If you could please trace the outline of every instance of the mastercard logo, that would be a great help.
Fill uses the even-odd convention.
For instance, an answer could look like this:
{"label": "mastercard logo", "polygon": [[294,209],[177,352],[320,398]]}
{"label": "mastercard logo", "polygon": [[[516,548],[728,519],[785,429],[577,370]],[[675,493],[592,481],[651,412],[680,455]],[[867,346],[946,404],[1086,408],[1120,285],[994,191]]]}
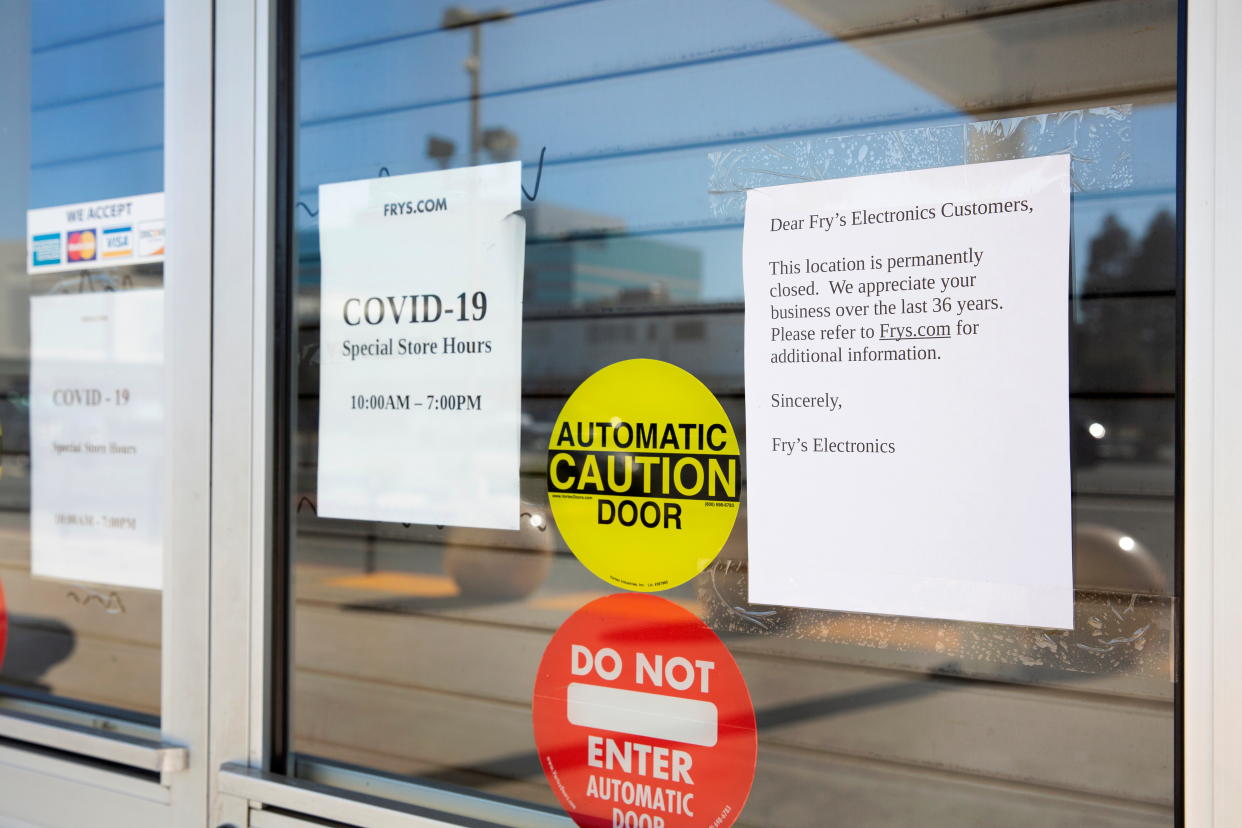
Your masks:
{"label": "mastercard logo", "polygon": [[68,234],[67,247],[67,261],[90,261],[96,259],[97,241],[96,232],[92,230],[83,230],[81,231],[73,231]]}

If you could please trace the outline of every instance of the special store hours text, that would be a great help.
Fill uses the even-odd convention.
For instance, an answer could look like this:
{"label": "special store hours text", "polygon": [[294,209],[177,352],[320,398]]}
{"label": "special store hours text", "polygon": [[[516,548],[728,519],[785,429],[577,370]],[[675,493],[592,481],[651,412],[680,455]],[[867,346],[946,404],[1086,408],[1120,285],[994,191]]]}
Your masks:
{"label": "special store hours text", "polygon": [[[460,292],[455,298],[446,299],[434,293],[360,297],[349,297],[342,305],[343,322],[350,327],[365,326],[378,333],[382,327],[417,324],[421,327],[441,322],[481,322],[488,314],[488,297],[484,291]],[[353,361],[366,357],[417,356],[425,357],[488,354],[492,352],[492,340],[450,335],[414,339],[381,335],[360,340],[345,339],[342,345],[342,354]],[[442,333],[446,328],[438,327]]]}

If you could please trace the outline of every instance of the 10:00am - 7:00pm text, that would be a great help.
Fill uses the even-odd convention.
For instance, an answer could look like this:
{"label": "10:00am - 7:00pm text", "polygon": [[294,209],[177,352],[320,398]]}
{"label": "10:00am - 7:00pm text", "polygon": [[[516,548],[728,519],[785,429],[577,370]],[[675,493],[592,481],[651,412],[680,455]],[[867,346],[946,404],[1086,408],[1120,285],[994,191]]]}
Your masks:
{"label": "10:00am - 7:00pm text", "polygon": [[391,411],[412,411],[416,409],[435,411],[482,411],[482,394],[424,394],[421,400],[411,394],[350,394],[350,410]]}

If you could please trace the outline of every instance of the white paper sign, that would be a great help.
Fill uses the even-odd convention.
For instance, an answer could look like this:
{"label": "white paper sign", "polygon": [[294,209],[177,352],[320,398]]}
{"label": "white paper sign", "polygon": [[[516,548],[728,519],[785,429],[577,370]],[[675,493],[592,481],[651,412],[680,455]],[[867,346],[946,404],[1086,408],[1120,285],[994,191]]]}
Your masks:
{"label": "white paper sign", "polygon": [[1071,628],[1073,600],[1068,407],[1069,156],[1058,155],[757,189],[748,193],[744,230],[745,342],[750,600],[755,603],[1056,628]]}
{"label": "white paper sign", "polygon": [[27,271],[31,274],[98,269],[123,265],[163,261],[165,249],[164,193],[150,193],[27,211]]}
{"label": "white paper sign", "polygon": [[330,517],[505,529],[519,528],[520,381],[521,310],[525,231],[520,209],[520,162],[321,185],[319,226],[322,263],[318,491],[318,515]]}
{"label": "white paper sign", "polygon": [[163,426],[162,368],[163,352],[163,293],[161,289],[40,296],[31,299],[31,381],[30,392],[32,499],[32,575],[103,584],[160,589],[162,568]]}

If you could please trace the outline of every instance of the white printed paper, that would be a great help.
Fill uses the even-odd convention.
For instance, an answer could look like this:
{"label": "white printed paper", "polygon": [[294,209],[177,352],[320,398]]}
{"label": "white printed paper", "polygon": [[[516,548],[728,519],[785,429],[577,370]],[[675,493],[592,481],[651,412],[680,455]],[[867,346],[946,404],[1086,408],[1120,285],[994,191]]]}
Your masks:
{"label": "white printed paper", "polygon": [[744,228],[745,342],[750,600],[755,603],[1056,628],[1073,627],[1068,385],[1069,156],[1060,155],[755,189],[748,193]]}
{"label": "white printed paper", "polygon": [[520,379],[521,309],[525,231],[520,209],[520,162],[321,185],[319,226],[322,263],[318,491],[318,515],[329,517],[504,529],[519,528]]}
{"label": "white printed paper", "polygon": [[27,271],[31,274],[87,270],[163,261],[165,249],[164,193],[152,193],[31,210],[27,212]]}
{"label": "white printed paper", "polygon": [[73,581],[160,589],[162,568],[163,426],[162,366],[163,356],[163,293],[161,289],[40,296],[31,299],[31,382],[30,391],[32,498],[32,575]]}

